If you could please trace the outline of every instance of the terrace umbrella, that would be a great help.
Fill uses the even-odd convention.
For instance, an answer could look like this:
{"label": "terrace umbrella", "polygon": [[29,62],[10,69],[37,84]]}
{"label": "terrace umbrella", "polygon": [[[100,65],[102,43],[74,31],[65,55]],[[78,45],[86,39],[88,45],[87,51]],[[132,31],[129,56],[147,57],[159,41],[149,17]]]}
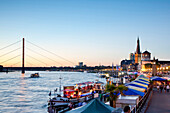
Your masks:
{"label": "terrace umbrella", "polygon": [[112,113],[115,109],[116,108],[110,107],[110,106],[105,104],[105,103],[102,102],[97,99],[93,99],[92,101],[84,106],[83,106],[80,108],[65,112],[68,113]]}
{"label": "terrace umbrella", "polygon": [[123,113],[123,109],[121,108],[115,108],[115,110],[111,113]]}
{"label": "terrace umbrella", "polygon": [[165,81],[167,80],[159,77],[151,79],[153,81]]}
{"label": "terrace umbrella", "polygon": [[144,75],[140,75],[137,77],[146,77]]}

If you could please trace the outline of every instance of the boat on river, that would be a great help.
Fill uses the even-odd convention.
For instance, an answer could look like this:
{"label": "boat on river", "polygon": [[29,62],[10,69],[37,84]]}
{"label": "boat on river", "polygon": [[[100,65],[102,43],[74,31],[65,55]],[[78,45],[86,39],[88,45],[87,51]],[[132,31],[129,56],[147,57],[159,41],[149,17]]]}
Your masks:
{"label": "boat on river", "polygon": [[33,78],[38,78],[39,77],[39,73],[34,73],[33,75],[32,73],[30,77]]}
{"label": "boat on river", "polygon": [[103,91],[104,87],[104,83],[98,81],[96,82],[90,82],[78,83],[72,86],[63,86],[63,96],[62,96],[58,94],[52,98],[51,97],[51,91],[49,95],[50,97],[50,98],[48,102],[48,110],[49,112],[51,108],[52,109],[57,112],[65,109],[69,110],[70,109],[69,107],[70,103],[75,107],[77,107],[81,105],[82,105],[83,102],[86,102],[96,97],[98,97],[98,93],[102,91]]}
{"label": "boat on river", "polygon": [[109,74],[104,72],[99,72],[97,76],[100,78],[104,78],[109,77]]}

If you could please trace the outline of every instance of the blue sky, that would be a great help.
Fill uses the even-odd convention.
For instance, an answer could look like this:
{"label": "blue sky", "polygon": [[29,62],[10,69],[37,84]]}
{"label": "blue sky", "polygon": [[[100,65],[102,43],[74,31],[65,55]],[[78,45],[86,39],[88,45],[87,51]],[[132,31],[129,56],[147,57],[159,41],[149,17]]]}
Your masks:
{"label": "blue sky", "polygon": [[[115,64],[119,64],[122,59],[129,59],[129,53],[134,52],[136,48],[136,42],[138,35],[140,39],[141,49],[144,52],[146,49],[152,53],[152,57],[154,56],[157,58],[164,60],[170,60],[169,44],[170,38],[170,1],[166,0],[162,1],[163,0],[0,0],[0,48],[17,41],[24,37],[29,41],[55,53],[77,64],[77,62],[82,61],[88,65],[96,65],[100,64],[107,65]],[[42,53],[59,62],[63,65],[74,65],[64,61],[59,58],[42,52]],[[54,65],[60,66],[58,64],[49,62],[48,59],[41,59],[49,65],[47,66]],[[16,62],[21,59],[17,59],[5,65]],[[35,50],[35,48],[28,44],[26,46]],[[32,64],[41,65],[31,60]],[[39,57],[28,52],[26,52],[37,58]],[[10,47],[9,49],[5,51],[10,51]]]}

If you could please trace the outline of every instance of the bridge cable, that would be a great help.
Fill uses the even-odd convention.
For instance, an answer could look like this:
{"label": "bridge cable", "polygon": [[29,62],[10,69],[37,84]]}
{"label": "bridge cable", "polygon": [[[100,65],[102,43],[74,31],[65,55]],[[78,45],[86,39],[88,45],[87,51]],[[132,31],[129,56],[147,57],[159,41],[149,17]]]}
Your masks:
{"label": "bridge cable", "polygon": [[47,64],[31,56],[27,55],[27,56],[31,58],[44,64],[47,66]]}
{"label": "bridge cable", "polygon": [[12,64],[11,67],[19,63],[21,63],[20,60],[19,62]]}
{"label": "bridge cable", "polygon": [[74,65],[74,63],[58,55],[54,53],[43,48],[39,46],[34,44],[31,42],[30,43],[27,39],[27,42],[43,50],[56,56],[68,62],[69,62]]}
{"label": "bridge cable", "polygon": [[21,40],[18,41],[13,43],[0,49],[1,50],[2,50],[11,46],[16,44],[20,42]]}
{"label": "bridge cable", "polygon": [[0,64],[2,64],[11,60],[20,56],[21,55],[17,55],[17,56],[11,58],[2,62],[0,62]]}
{"label": "bridge cable", "polygon": [[[27,61],[26,60],[26,64],[31,64],[29,65],[33,66],[33,64]],[[27,65],[27,67],[28,67],[28,66]]]}
{"label": "bridge cable", "polygon": [[9,52],[2,55],[0,57],[4,56],[13,52],[20,49],[20,47],[14,50],[10,51]]}
{"label": "bridge cable", "polygon": [[42,56],[48,59],[61,65],[62,65],[62,64],[48,57],[37,52],[31,49],[27,48],[25,48],[32,52]]}

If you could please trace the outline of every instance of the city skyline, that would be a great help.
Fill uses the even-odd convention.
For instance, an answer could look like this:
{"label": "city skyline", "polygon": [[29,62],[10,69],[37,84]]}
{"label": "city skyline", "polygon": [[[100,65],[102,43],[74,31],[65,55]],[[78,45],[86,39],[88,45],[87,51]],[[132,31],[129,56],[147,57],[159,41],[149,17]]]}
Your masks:
{"label": "city skyline", "polygon": [[[73,66],[82,61],[87,65],[112,65],[120,64],[121,60],[129,58],[129,53],[136,50],[136,43],[138,36],[140,40],[141,52],[147,50],[152,53],[151,58],[155,57],[164,60],[170,60],[169,43],[170,39],[170,35],[169,31],[170,27],[170,1],[153,0],[149,1],[145,0],[140,1],[122,0],[124,1],[114,0],[116,1],[108,0],[105,1],[101,0],[87,0],[83,1],[73,0],[54,1],[54,0],[49,1],[45,0],[28,0],[30,1],[22,0],[0,0],[0,16],[1,14],[0,23],[0,48],[22,39],[23,37],[27,40],[63,57],[74,63],[74,65],[68,62],[63,61],[60,59],[48,54],[42,53],[59,62],[56,66],[64,65],[67,66]],[[51,62],[36,55],[35,57],[45,62],[49,65],[54,66],[56,63]],[[17,62],[22,58],[18,58],[14,61],[12,61],[5,65],[10,65]],[[35,48],[28,44],[27,47],[34,50]],[[1,54],[13,49],[10,48],[5,51],[1,51]],[[0,61],[3,61],[9,57],[0,58]],[[43,65],[37,62],[37,63],[33,60],[36,64],[37,65]],[[29,52],[29,55],[34,55],[33,53]],[[18,44],[17,47],[22,46]],[[14,55],[15,53],[8,56]],[[19,49],[18,53],[20,53]]]}

